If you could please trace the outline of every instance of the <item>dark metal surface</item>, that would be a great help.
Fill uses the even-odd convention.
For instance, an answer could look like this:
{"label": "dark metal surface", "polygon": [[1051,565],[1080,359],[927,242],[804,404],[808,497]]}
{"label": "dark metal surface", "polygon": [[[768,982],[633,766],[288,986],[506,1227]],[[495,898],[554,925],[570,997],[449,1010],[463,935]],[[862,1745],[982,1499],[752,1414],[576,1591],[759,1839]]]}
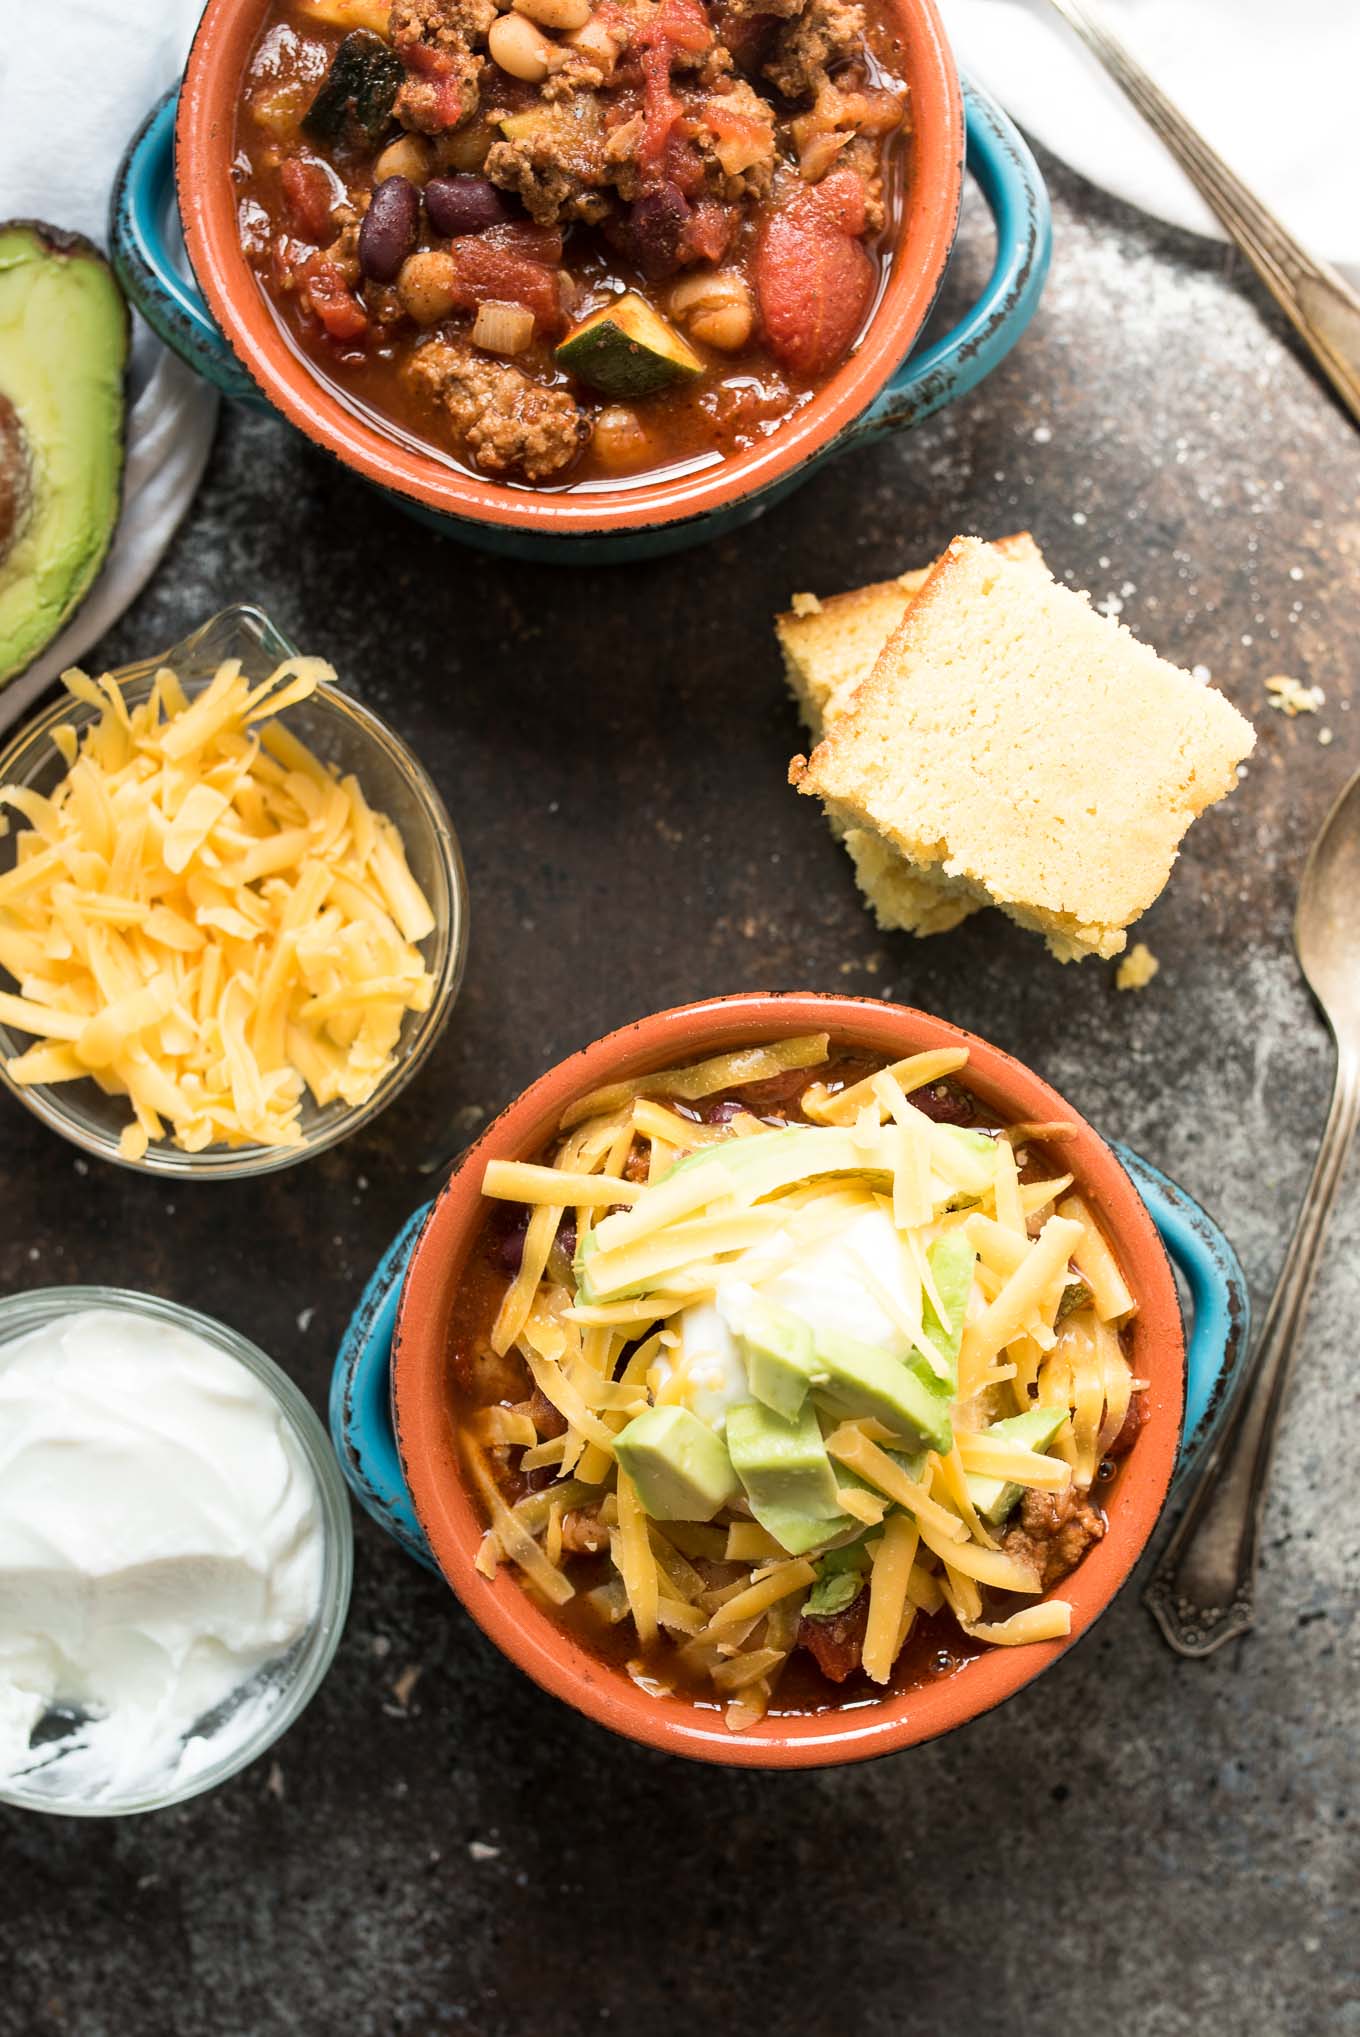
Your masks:
{"label": "dark metal surface", "polygon": [[[110,663],[164,646],[227,599],[254,598],[413,740],[447,798],[469,859],[474,933],[463,999],[434,1064],[368,1135],[270,1181],[178,1190],[86,1164],[7,1101],[0,1287],[108,1278],[194,1302],[256,1338],[323,1404],[335,1344],[380,1251],[430,1186],[416,1161],[455,1148],[547,1061],[646,1008],[728,989],[799,986],[896,995],[994,1037],[1205,1201],[1235,1242],[1264,1301],[1326,1106],[1329,1048],[1290,958],[1289,917],[1307,840],[1360,754],[1360,446],[1229,255],[1140,220],[1056,171],[1057,243],[1052,286],[1026,341],[983,389],[901,441],[837,464],[754,528],[682,560],[573,574],[492,562],[439,540],[258,416],[229,415],[202,498],[151,589],[103,648]],[[351,1624],[326,1687],[272,1759],[184,1810],[107,1829],[6,1815],[0,1822],[2,2037],[371,2037],[452,2030],[501,2037],[623,2029],[664,2037],[721,2027],[827,2037],[1103,2028],[1127,2037],[1330,2037],[1355,2033],[1355,1335],[1360,1316],[1360,1215],[1353,1177],[1340,1205],[1275,1471],[1258,1631],[1202,1666],[1169,1655],[1131,1586],[1089,1640],[1044,1680],[961,1735],[859,1770],[782,1778],[715,1773],[618,1743],[558,1707],[500,1661],[436,1581],[362,1518]],[[1065,968],[993,914],[925,944],[878,934],[857,903],[843,853],[783,776],[799,738],[767,624],[794,588],[843,588],[925,559],[959,530],[994,533],[1029,525],[1054,564],[1178,662],[1204,665],[1257,723],[1261,741],[1238,793],[1195,827],[1167,892],[1139,930],[1163,962],[1150,989],[1119,995],[1106,965]],[[1279,672],[1325,688],[1322,713],[1289,721],[1267,709],[1264,680]],[[985,274],[989,252],[974,208],[944,317]]]}

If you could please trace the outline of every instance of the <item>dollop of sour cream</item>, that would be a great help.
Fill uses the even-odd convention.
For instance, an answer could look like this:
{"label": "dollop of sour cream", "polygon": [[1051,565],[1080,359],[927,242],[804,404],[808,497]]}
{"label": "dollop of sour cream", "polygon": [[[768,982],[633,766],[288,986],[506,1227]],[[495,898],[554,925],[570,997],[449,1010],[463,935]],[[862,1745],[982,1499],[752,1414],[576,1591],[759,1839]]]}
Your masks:
{"label": "dollop of sour cream", "polygon": [[[814,1332],[835,1332],[906,1359],[912,1347],[900,1327],[903,1316],[918,1300],[905,1281],[902,1242],[889,1216],[874,1206],[846,1213],[843,1223],[811,1244],[796,1248],[783,1230],[745,1255],[745,1275],[724,1274],[713,1297],[676,1314],[671,1347],[655,1361],[647,1377],[657,1399],[684,1404],[721,1434],[731,1407],[751,1397],[739,1340],[750,1303],[757,1294],[804,1320]],[[889,1313],[880,1297],[887,1295],[899,1306],[897,1316]],[[763,1257],[776,1269],[766,1276],[760,1268]]]}
{"label": "dollop of sour cream", "polygon": [[107,1803],[166,1789],[243,1742],[278,1691],[265,1672],[306,1632],[319,1611],[325,1536],[316,1482],[299,1443],[268,1390],[243,1365],[190,1330],[148,1315],[96,1308],[65,1316],[0,1345],[0,1775],[30,1793]]}

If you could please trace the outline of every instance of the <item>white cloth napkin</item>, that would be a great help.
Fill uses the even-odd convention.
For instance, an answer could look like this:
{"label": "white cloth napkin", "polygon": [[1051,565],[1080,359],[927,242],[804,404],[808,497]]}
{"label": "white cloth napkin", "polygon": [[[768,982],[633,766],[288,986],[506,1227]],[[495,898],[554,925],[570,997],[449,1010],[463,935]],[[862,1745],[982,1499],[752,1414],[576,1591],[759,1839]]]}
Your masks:
{"label": "white cloth napkin", "polygon": [[[85,234],[103,247],[111,186],[124,149],[145,114],[179,74],[201,7],[201,0],[68,0],[59,18],[34,18],[21,33],[0,35],[0,217],[32,217]],[[26,672],[0,691],[0,730],[14,723],[60,670],[78,659],[130,604],[154,570],[198,484],[210,449],[217,411],[217,394],[174,359],[138,320],[131,366],[123,513],[108,560],[90,595],[61,635]]]}
{"label": "white cloth napkin", "polygon": [[[1360,0],[1151,0],[1103,0],[1102,10],[1114,31],[1227,162],[1279,216],[1306,248],[1360,279],[1360,120]],[[1165,221],[1224,239],[1223,230],[1173,159],[1046,0],[939,0],[960,67],[976,77],[1034,137],[1085,177]]]}

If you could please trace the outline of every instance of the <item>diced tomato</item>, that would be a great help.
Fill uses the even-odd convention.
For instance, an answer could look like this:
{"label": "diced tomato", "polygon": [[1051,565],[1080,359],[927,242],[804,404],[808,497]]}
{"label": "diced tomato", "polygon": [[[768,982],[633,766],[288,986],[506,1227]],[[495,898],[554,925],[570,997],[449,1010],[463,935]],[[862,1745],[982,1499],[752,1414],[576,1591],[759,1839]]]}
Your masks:
{"label": "diced tomato", "polygon": [[524,256],[536,262],[555,267],[562,262],[564,243],[562,229],[556,226],[539,225],[527,219],[511,220],[489,228],[476,237],[485,245],[503,248]]}
{"label": "diced tomato", "polygon": [[[695,0],[663,0],[657,12],[638,29],[631,42],[642,72],[644,92],[644,127],[636,155],[646,184],[656,178],[683,107],[671,87],[671,72],[677,51],[700,55],[713,45],[713,32],[702,6]],[[679,182],[672,166],[666,171],[671,180]]]}
{"label": "diced tomato", "polygon": [[298,231],[314,244],[322,244],[331,238],[333,209],[335,201],[331,178],[323,165],[312,157],[287,157],[280,166],[280,179],[288,212]]}
{"label": "diced tomato", "polygon": [[314,257],[304,266],[305,292],[311,309],[329,337],[342,342],[356,339],[367,331],[368,319],[365,309],[352,293],[338,265],[321,257]]}
{"label": "diced tomato", "polygon": [[716,263],[722,260],[731,241],[735,215],[728,207],[713,199],[701,199],[694,205],[681,237],[680,250],[681,260]]}
{"label": "diced tomato", "polygon": [[430,111],[431,131],[438,132],[458,125],[464,114],[463,86],[454,58],[446,51],[418,41],[403,46],[399,53],[403,64],[413,75],[434,88],[434,98]]}
{"label": "diced tomato", "polygon": [[673,127],[683,110],[680,102],[671,89],[671,48],[664,40],[645,44],[638,52],[644,87],[644,124],[637,151],[637,158],[645,179],[649,171],[654,173],[662,162]]}
{"label": "diced tomato", "polygon": [[448,247],[457,264],[459,283],[467,307],[489,300],[519,303],[532,312],[536,326],[547,331],[557,330],[563,319],[556,270],[507,247],[490,245],[486,235],[455,237]]}
{"label": "diced tomato", "polygon": [[842,169],[795,196],[790,203],[767,218],[756,242],[752,272],[765,335],[772,352],[786,365],[809,378],[827,373],[839,363],[856,335],[869,308],[874,286],[874,267],[860,240],[866,218],[864,185],[853,170]]}

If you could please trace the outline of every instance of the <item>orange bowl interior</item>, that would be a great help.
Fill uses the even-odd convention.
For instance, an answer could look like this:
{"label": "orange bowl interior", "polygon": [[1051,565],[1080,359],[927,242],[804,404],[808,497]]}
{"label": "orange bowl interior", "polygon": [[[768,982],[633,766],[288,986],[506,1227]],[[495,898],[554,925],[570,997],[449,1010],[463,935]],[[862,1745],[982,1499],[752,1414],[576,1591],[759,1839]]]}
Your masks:
{"label": "orange bowl interior", "polygon": [[[1097,1133],[1037,1076],[997,1048],[938,1019],[910,1009],[847,997],[794,994],[719,999],[654,1015],[601,1040],[555,1067],[521,1095],[471,1148],[445,1186],[417,1242],[401,1295],[394,1346],[393,1393],[398,1445],[415,1507],[443,1574],[485,1633],[541,1686],[614,1731],[665,1750],[728,1765],[788,1768],[847,1762],[893,1751],[951,1730],[1002,1701],[1051,1665],[1094,1622],[1127,1577],[1158,1519],[1176,1459],[1183,1411],[1185,1346],[1173,1275],[1152,1220],[1126,1173]],[[448,1380],[447,1328],[459,1280],[486,1216],[478,1185],[488,1158],[533,1158],[550,1142],[566,1104],[602,1084],[748,1044],[819,1030],[889,1060],[929,1048],[962,1044],[970,1049],[967,1084],[1004,1121],[1064,1119],[1078,1128],[1063,1146],[1064,1159],[1099,1218],[1139,1305],[1130,1330],[1134,1374],[1149,1380],[1148,1420],[1104,1503],[1110,1529],[1058,1591],[1073,1606],[1070,1640],[986,1651],[946,1678],[845,1711],[771,1718],[739,1734],[728,1732],[719,1714],[679,1697],[651,1696],[564,1633],[518,1582],[509,1564],[489,1581],[473,1569],[484,1527],[459,1471]]]}
{"label": "orange bowl interior", "polygon": [[801,466],[869,404],[904,358],[930,311],[952,246],[961,192],[965,135],[957,74],[932,0],[884,0],[901,26],[903,73],[909,88],[912,126],[904,229],[882,302],[862,343],[813,400],[762,444],[702,472],[581,495],[539,492],[478,479],[386,433],[346,406],[289,346],[240,244],[232,166],[237,108],[244,74],[271,0],[209,0],[186,67],[176,123],[176,180],[188,252],[209,307],[240,361],[267,397],[296,427],[370,480],[432,510],[493,525],[567,533],[619,530],[686,520],[768,486]]}

